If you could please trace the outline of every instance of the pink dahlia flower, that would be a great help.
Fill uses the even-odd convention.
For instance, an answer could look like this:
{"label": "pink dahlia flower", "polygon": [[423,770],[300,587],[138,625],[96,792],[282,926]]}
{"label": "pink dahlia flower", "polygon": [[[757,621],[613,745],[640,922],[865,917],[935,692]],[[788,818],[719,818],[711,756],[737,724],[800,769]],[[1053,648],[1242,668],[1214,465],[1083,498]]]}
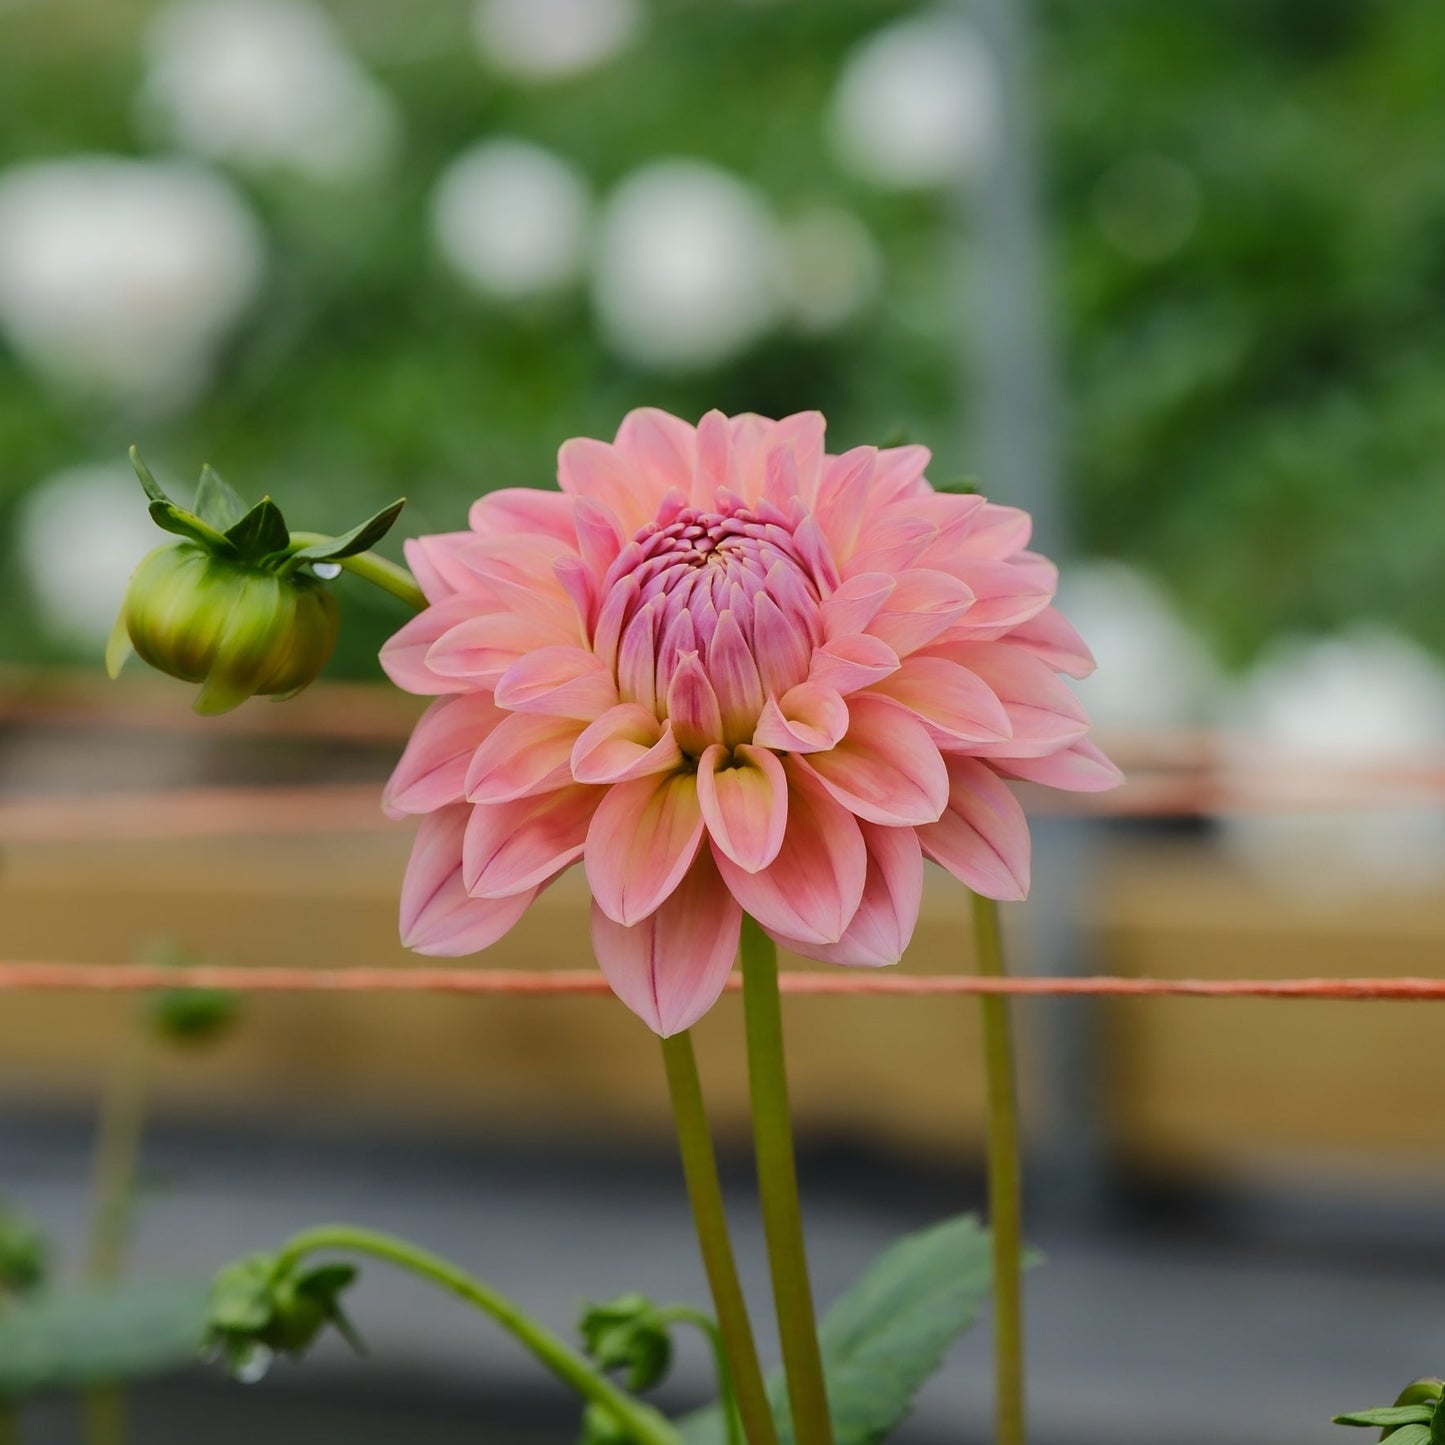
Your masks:
{"label": "pink dahlia flower", "polygon": [[823,417],[705,416],[696,427],[651,408],[627,416],[613,443],[574,438],[559,453],[560,492],[498,490],[473,505],[469,530],[408,541],[408,558],[431,605],[384,646],[382,664],[399,687],[438,698],[421,720],[386,790],[391,814],[423,814],[401,897],[402,939],[420,953],[458,956],[484,949],[509,931],[547,882],[581,860],[593,895],[592,932],[598,962],[621,1000],[664,1036],[690,1026],[717,998],[733,964],[744,909],[786,949],[850,966],[898,961],[916,925],[926,856],[990,898],[1022,899],[1029,885],[1029,829],[1006,778],[1086,791],[1112,787],[1120,774],[1088,740],[1086,715],[1058,674],[1086,675],[1093,659],[1073,629],[1051,606],[1056,568],[1026,547],[1030,517],[977,496],[937,493],[923,475],[930,453],[916,446],[825,454]]}

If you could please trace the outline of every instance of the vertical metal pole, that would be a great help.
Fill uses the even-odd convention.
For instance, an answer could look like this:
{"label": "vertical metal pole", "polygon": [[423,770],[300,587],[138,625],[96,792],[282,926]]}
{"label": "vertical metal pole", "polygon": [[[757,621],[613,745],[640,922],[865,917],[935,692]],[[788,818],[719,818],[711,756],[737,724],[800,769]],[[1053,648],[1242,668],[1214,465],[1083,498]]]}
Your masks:
{"label": "vertical metal pole", "polygon": [[[1061,449],[1062,411],[1042,209],[1029,0],[956,0],[976,28],[993,61],[997,88],[996,129],[990,161],[971,189],[968,208],[969,270],[964,332],[970,359],[972,438],[977,473],[989,495],[1033,513],[1036,545],[1059,561],[1067,560],[1071,539]],[[1107,1162],[1099,1109],[1102,1060],[1096,1007],[1083,1000],[1051,1003],[1026,1016],[1036,1024],[1026,1041],[1027,1116],[1035,1120],[1030,1166],[1031,1196],[1076,1223],[1098,1215],[1107,1204]],[[1034,888],[1022,922],[1027,935],[1015,955],[1030,972],[1065,975],[1093,971],[1082,926],[1091,895],[1089,823],[1055,817],[1034,821]]]}

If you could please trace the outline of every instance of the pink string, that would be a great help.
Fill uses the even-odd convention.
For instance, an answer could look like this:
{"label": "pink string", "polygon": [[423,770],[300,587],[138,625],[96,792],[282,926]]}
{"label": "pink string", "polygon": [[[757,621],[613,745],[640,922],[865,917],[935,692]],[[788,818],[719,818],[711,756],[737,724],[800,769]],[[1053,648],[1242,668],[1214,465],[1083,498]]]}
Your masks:
{"label": "pink string", "polygon": [[[604,977],[595,970],[520,971],[456,968],[344,968],[117,965],[70,963],[14,962],[0,964],[0,992],[53,991],[137,992],[182,988],[253,992],[421,993],[531,996],[602,995],[610,992]],[[1017,996],[1183,997],[1366,1000],[1445,1000],[1445,978],[1420,977],[1251,979],[1166,979],[1101,976],[1064,978],[927,975],[839,970],[828,972],[783,972],[781,990],[798,995],[860,995],[919,996],[999,994]],[[735,974],[727,984],[731,991],[741,986]]]}

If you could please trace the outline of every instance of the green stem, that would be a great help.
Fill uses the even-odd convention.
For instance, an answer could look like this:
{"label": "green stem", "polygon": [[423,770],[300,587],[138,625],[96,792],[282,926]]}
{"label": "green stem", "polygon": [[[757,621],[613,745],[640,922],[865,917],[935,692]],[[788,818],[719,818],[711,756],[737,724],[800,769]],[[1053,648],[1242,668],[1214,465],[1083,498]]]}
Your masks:
{"label": "green stem", "polygon": [[685,1031],[661,1040],[683,1169],[700,1249],[742,1418],[750,1445],[777,1445],[777,1435],[763,1380],[752,1330],[730,1240],[718,1172],[690,1035]]}
{"label": "green stem", "polygon": [[832,1445],[832,1431],[805,1252],[787,1088],[775,944],[750,917],[743,917],[741,949],[749,1075],[759,1190],[795,1438],[799,1445]]}
{"label": "green stem", "polygon": [[294,1266],[303,1256],[320,1251],[353,1252],[379,1259],[433,1282],[483,1311],[531,1351],[551,1372],[590,1402],[605,1408],[639,1445],[679,1445],[679,1439],[666,1420],[652,1408],[628,1396],[592,1368],[585,1358],[503,1296],[451,1263],[404,1240],[395,1237],[350,1226],[324,1226],[302,1232],[286,1243],[278,1257],[278,1270]]}
{"label": "green stem", "polygon": [[0,1445],[20,1445],[21,1439],[19,1411],[18,1406],[0,1398]]}
{"label": "green stem", "polygon": [[[342,559],[337,559],[337,565],[394,596],[417,611],[422,611],[430,604],[409,570],[373,552],[368,551]],[[291,534],[291,548],[296,549],[332,539],[321,533],[296,532]]]}
{"label": "green stem", "polygon": [[673,1305],[656,1310],[656,1319],[663,1324],[674,1322],[691,1324],[706,1338],[712,1351],[719,1388],[719,1403],[724,1417],[729,1445],[744,1445],[743,1427],[726,1345],[721,1331],[714,1320],[701,1311],[685,1305]]}
{"label": "green stem", "polygon": [[[1023,1304],[1021,1264],[1022,1246],[1022,1198],[1014,1051],[1008,1000],[998,995],[983,995],[981,1002],[986,1079],[987,1149],[990,1221],[993,1244],[995,1366],[996,1378],[996,1445],[1025,1445]],[[972,910],[978,969],[985,976],[1005,975],[997,903],[975,894]]]}

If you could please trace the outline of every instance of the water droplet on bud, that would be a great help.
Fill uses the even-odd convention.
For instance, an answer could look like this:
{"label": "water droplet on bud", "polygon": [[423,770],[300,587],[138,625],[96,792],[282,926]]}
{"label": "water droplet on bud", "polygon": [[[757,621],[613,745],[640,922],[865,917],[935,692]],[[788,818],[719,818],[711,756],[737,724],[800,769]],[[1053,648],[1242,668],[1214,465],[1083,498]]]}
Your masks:
{"label": "water droplet on bud", "polygon": [[274,1360],[274,1352],[267,1346],[255,1343],[233,1367],[232,1374],[237,1381],[244,1384],[258,1384],[264,1379]]}
{"label": "water droplet on bud", "polygon": [[343,570],[340,563],[329,561],[318,561],[312,564],[312,570],[316,577],[323,580],[334,580]]}

